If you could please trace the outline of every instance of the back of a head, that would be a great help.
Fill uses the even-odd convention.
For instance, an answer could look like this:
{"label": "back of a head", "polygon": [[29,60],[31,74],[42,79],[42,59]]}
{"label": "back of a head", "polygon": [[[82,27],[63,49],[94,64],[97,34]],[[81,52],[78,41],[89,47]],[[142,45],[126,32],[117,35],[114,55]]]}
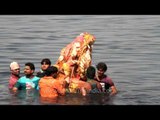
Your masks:
{"label": "back of a head", "polygon": [[51,76],[53,74],[58,72],[58,71],[57,67],[53,66],[51,66],[47,68],[45,72],[46,77],[47,76]]}
{"label": "back of a head", "polygon": [[86,74],[87,78],[92,79],[94,79],[95,73],[96,71],[94,67],[93,66],[89,66],[87,69]]}
{"label": "back of a head", "polygon": [[18,63],[18,62],[13,61],[13,62],[10,63],[10,69],[13,70],[21,68],[20,67]]}

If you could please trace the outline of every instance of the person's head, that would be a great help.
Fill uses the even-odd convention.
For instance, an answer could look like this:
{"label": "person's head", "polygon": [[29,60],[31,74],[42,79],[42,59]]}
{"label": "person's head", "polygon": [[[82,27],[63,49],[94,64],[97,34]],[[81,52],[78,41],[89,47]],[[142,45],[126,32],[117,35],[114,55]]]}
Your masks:
{"label": "person's head", "polygon": [[26,76],[34,75],[33,74],[35,70],[35,67],[33,63],[29,62],[28,62],[25,64],[24,73]]}
{"label": "person's head", "polygon": [[47,76],[51,76],[56,77],[58,71],[57,67],[53,66],[50,66],[46,69],[45,74]]}
{"label": "person's head", "polygon": [[107,70],[107,65],[103,62],[99,62],[96,66],[98,75],[100,76],[104,74]]}
{"label": "person's head", "polygon": [[94,67],[93,66],[89,66],[87,69],[86,73],[86,77],[90,79],[94,79],[95,73],[96,71]]}
{"label": "person's head", "polygon": [[50,65],[51,67],[51,63],[50,59],[46,58],[45,58],[43,59],[42,59],[41,64],[41,68],[44,72]]}
{"label": "person's head", "polygon": [[17,76],[19,76],[20,72],[20,65],[16,62],[11,62],[10,65],[10,69],[11,73]]}

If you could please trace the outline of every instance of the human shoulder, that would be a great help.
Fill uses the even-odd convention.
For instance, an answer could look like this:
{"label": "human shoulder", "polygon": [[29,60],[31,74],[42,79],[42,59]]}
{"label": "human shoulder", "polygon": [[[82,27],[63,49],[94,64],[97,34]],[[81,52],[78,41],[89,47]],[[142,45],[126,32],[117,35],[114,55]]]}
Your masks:
{"label": "human shoulder", "polygon": [[107,75],[106,74],[102,80],[102,82],[109,83],[113,82],[112,81],[112,78]]}
{"label": "human shoulder", "polygon": [[43,77],[39,79],[38,82],[39,84],[43,84],[44,82],[44,84],[48,83],[48,80],[44,77]]}
{"label": "human shoulder", "polygon": [[41,78],[45,76],[45,72],[43,71],[39,71],[36,75],[36,76]]}
{"label": "human shoulder", "polygon": [[93,79],[89,81],[91,84],[98,84],[99,82]]}
{"label": "human shoulder", "polygon": [[34,81],[39,81],[40,79],[40,77],[35,76],[31,79]]}
{"label": "human shoulder", "polygon": [[34,76],[34,79],[40,79],[40,77]]}
{"label": "human shoulder", "polygon": [[105,82],[109,84],[111,85],[109,86],[114,86],[114,83],[111,77],[107,76],[106,75]]}
{"label": "human shoulder", "polygon": [[21,78],[14,75],[10,75],[9,80],[10,81],[15,80],[19,80],[17,79]]}
{"label": "human shoulder", "polygon": [[111,80],[112,82],[112,78],[107,75],[106,75],[105,79],[107,80]]}
{"label": "human shoulder", "polygon": [[43,76],[42,78],[40,78],[39,82],[41,82],[41,81],[45,80]]}
{"label": "human shoulder", "polygon": [[19,78],[18,81],[22,81],[22,80],[26,79],[26,76],[23,76]]}

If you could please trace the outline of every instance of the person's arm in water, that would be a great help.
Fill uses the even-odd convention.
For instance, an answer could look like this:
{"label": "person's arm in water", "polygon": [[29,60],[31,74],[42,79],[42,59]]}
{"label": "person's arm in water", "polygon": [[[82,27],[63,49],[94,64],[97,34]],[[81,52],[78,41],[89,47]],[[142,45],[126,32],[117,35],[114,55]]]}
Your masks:
{"label": "person's arm in water", "polygon": [[14,86],[12,90],[15,92],[17,91],[20,86],[19,79],[16,84]]}
{"label": "person's arm in water", "polygon": [[65,83],[64,82],[56,81],[54,82],[55,88],[56,88],[59,95],[65,95],[66,90],[65,87]]}
{"label": "person's arm in water", "polygon": [[100,93],[101,92],[103,91],[101,84],[98,82],[96,82],[97,87]]}
{"label": "person's arm in water", "polygon": [[115,86],[114,84],[113,86],[109,87],[111,88],[111,92],[110,95],[113,95],[117,93],[118,92],[116,87]]}
{"label": "person's arm in water", "polygon": [[[107,77],[109,85],[110,85],[110,91],[111,89],[110,95],[113,95],[117,93],[118,92],[116,87],[111,78]],[[107,80],[106,79],[106,81],[107,81]]]}
{"label": "person's arm in water", "polygon": [[15,92],[19,89],[17,87],[13,87],[12,91],[13,89],[13,92]]}
{"label": "person's arm in water", "polygon": [[84,81],[80,81],[79,84],[79,88],[82,95],[82,96],[86,96],[89,92],[90,94],[90,92],[92,88],[91,89],[91,84],[89,84],[89,83]]}

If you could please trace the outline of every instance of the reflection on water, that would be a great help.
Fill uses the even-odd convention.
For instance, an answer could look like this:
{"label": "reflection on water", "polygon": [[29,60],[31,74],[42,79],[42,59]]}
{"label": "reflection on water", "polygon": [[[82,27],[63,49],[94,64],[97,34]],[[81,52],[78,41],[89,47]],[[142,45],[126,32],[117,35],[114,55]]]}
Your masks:
{"label": "reflection on water", "polygon": [[15,93],[13,91],[9,91],[10,97],[10,105],[103,105],[107,104],[107,100],[108,101],[111,103],[110,99],[111,99],[107,93],[95,94],[88,94],[87,96],[83,96],[80,94],[70,94],[68,93],[64,96],[60,96],[53,98],[44,98],[39,96],[39,92],[36,90],[22,90]]}
{"label": "reflection on water", "polygon": [[39,97],[39,92],[36,90],[21,90],[17,92],[16,93],[12,91],[9,91],[11,99],[10,98],[10,103],[8,104],[15,105],[22,105],[20,104],[24,105],[22,104],[26,105],[29,104],[27,105],[32,104],[34,104],[32,105],[37,104],[37,100]]}

